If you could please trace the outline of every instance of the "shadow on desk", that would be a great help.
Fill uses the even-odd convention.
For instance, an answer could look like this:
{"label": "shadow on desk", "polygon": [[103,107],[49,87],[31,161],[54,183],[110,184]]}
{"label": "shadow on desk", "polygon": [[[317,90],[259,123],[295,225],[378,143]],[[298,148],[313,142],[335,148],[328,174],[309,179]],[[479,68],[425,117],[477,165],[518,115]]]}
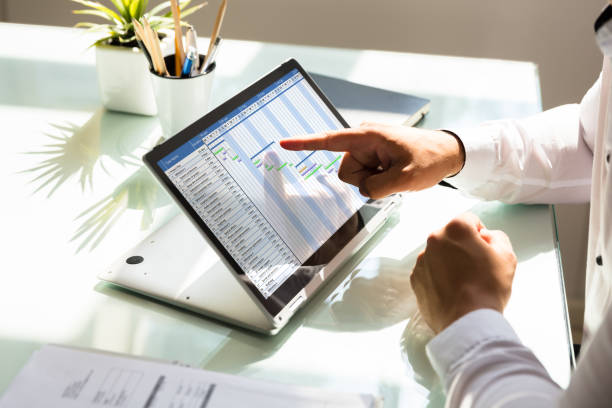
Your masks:
{"label": "shadow on desk", "polygon": [[112,168],[116,165],[132,169],[131,175],[122,180],[117,180],[117,186],[105,197],[90,207],[75,210],[75,216],[82,224],[72,237],[72,241],[80,242],[77,252],[88,246],[90,250],[94,249],[104,238],[126,209],[142,211],[142,228],[146,230],[153,222],[156,209],[169,205],[172,201],[165,191],[141,163],[140,156],[156,142],[157,118],[113,112],[100,107],[81,126],[69,121],[48,124],[50,129],[45,133],[46,139],[44,144],[23,154],[33,155],[41,159],[34,166],[20,171],[28,176],[28,183],[32,185],[35,193],[41,193],[45,190],[49,199],[66,183],[72,184],[78,180],[83,193],[93,192],[97,179],[94,175],[102,172],[109,174],[108,167]]}

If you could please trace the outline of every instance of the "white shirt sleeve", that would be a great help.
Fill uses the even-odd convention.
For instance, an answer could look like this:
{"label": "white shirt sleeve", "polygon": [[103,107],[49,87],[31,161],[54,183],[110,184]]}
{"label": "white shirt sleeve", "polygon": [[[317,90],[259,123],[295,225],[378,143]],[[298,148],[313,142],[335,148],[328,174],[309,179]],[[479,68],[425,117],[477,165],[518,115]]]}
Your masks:
{"label": "white shirt sleeve", "polygon": [[500,313],[487,309],[474,311],[457,320],[428,343],[426,350],[433,367],[442,381],[447,393],[446,406],[450,408],[487,407],[511,408],[542,407],[607,407],[612,399],[612,388],[609,383],[612,376],[612,308],[608,308],[605,320],[586,350],[582,351],[577,368],[572,376],[568,389],[564,391],[552,380],[545,369],[529,349],[523,346],[513,330]]}
{"label": "white shirt sleeve", "polygon": [[511,327],[499,312],[488,309],[482,309],[470,313],[457,320],[431,340],[426,348],[427,354],[447,393],[446,407],[542,407],[557,406],[556,402],[562,391],[550,377],[545,369],[529,349],[523,346]]}
{"label": "white shirt sleeve", "polygon": [[454,186],[470,194],[487,199],[493,199],[511,203],[557,203],[588,202],[590,194],[593,154],[593,142],[596,131],[597,117],[601,86],[599,79],[585,96],[580,104],[564,105],[524,119],[492,121],[471,129],[453,130],[463,142],[466,154],[465,166],[459,174],[447,180]]}

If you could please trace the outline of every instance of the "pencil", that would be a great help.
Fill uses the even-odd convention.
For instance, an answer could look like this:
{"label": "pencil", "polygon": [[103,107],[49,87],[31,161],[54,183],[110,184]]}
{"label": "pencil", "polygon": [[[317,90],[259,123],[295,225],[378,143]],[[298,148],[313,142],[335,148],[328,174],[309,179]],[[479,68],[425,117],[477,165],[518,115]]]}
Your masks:
{"label": "pencil", "polygon": [[184,49],[182,39],[182,34],[180,16],[180,11],[179,6],[177,0],[170,0],[171,4],[171,9],[174,21],[175,41],[175,75],[180,76],[185,57]]}
{"label": "pencil", "polygon": [[167,75],[167,70],[162,56],[161,49],[158,38],[157,33],[153,31],[147,19],[143,17],[144,29],[145,32],[148,37],[151,48],[152,57],[156,61],[157,65],[157,73],[160,75]]}
{"label": "pencil", "polygon": [[158,61],[156,60],[152,45],[149,37],[146,32],[144,28],[137,20],[133,20],[135,30],[138,35],[148,51],[148,56],[149,54],[152,70],[159,73]]}

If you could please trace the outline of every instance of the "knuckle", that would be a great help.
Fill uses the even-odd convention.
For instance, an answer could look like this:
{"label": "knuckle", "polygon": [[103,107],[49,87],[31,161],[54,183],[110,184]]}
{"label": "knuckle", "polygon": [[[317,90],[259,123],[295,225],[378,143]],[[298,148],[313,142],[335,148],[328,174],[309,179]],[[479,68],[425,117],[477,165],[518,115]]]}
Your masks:
{"label": "knuckle", "polygon": [[517,264],[518,264],[518,260],[515,253],[514,252],[510,252],[509,257],[510,261],[514,268],[516,268]]}
{"label": "knuckle", "polygon": [[417,280],[416,269],[411,273],[410,278],[410,282],[412,287],[414,287],[417,282]]}
{"label": "knuckle", "polygon": [[361,182],[359,186],[359,190],[362,195],[373,199],[377,199],[380,198],[376,189],[372,189],[367,180],[367,179]]}
{"label": "knuckle", "polygon": [[[427,243],[427,248],[429,248],[434,247],[438,245],[441,239],[440,234],[435,232],[428,235],[426,243]],[[423,254],[424,256],[424,251]]]}
{"label": "knuckle", "polygon": [[378,136],[380,133],[380,125],[372,123],[369,123],[362,127],[362,129],[364,134],[370,136]]}
{"label": "knuckle", "polygon": [[469,224],[464,218],[458,217],[450,221],[445,227],[445,231],[448,236],[453,238],[465,236],[471,229]]}
{"label": "knuckle", "polygon": [[320,140],[320,150],[328,150],[330,138],[334,137],[335,133],[334,131],[325,131],[325,133],[324,131]]}

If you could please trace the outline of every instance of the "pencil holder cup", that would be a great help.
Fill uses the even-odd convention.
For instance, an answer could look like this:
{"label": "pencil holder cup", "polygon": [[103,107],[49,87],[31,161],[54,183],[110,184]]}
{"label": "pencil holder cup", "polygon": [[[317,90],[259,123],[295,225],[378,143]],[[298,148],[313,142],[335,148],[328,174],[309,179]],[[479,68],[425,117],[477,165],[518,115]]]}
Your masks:
{"label": "pencil holder cup", "polygon": [[[166,65],[171,76],[162,76],[150,70],[150,74],[157,107],[158,116],[164,137],[169,138],[188,126],[208,112],[209,103],[216,63],[214,61],[206,72],[183,78],[174,76],[174,55],[169,55],[164,58]],[[200,55],[200,67],[205,57]]]}

